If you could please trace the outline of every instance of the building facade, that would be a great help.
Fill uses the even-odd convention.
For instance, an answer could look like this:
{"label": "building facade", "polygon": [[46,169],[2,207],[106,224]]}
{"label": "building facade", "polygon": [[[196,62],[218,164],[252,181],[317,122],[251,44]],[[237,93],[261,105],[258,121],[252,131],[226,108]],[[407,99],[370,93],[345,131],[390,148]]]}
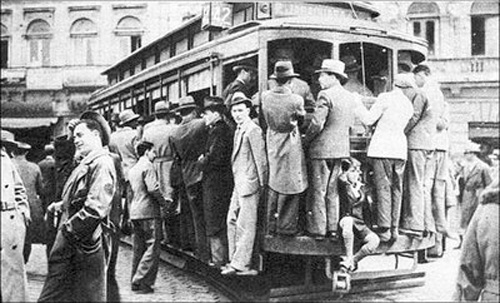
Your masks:
{"label": "building facade", "polygon": [[3,128],[13,131],[19,139],[29,143],[39,150],[54,137],[63,133],[68,120],[77,116],[86,108],[88,99],[91,93],[107,85],[106,78],[100,74],[105,69],[142,46],[152,41],[170,29],[177,26],[187,17],[199,12],[197,2],[188,3],[165,1],[27,1],[1,0],[1,124]]}
{"label": "building facade", "polygon": [[394,29],[404,31],[410,34],[424,38],[428,41],[429,47],[427,63],[430,67],[436,80],[441,84],[441,88],[447,100],[450,104],[451,118],[450,145],[452,153],[460,153],[471,134],[470,124],[481,124],[492,125],[498,129],[499,115],[499,56],[499,1],[422,1],[418,2],[404,1],[372,1],[373,5],[379,8],[381,14],[378,21]]}

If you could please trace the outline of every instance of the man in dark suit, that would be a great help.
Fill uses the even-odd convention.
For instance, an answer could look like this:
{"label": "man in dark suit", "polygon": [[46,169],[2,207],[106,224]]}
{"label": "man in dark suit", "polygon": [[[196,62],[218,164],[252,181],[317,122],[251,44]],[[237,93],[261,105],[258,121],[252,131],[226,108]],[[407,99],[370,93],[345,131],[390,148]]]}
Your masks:
{"label": "man in dark suit", "polygon": [[345,65],[341,60],[324,59],[320,70],[315,72],[319,74],[319,82],[323,90],[318,94],[317,105],[313,118],[306,132],[306,141],[309,146],[308,154],[310,159],[308,204],[306,208],[306,229],[310,235],[319,238],[326,236],[337,236],[339,216],[339,199],[337,185],[339,176],[341,172],[341,160],[350,157],[349,130],[354,121],[356,108],[362,105],[360,100],[353,94],[344,89],[341,85],[347,81],[347,76],[344,72]]}
{"label": "man in dark suit", "polygon": [[[178,158],[181,164],[182,178],[191,216],[191,220],[194,228],[195,238],[196,254],[198,258],[207,263],[209,262],[210,254],[206,237],[206,232],[204,216],[202,189],[202,172],[201,165],[198,160],[200,156],[204,153],[208,133],[205,121],[199,117],[198,109],[192,96],[187,96],[179,99],[179,107],[175,109],[183,118],[182,122],[172,135],[171,140],[172,148],[174,156]],[[181,203],[181,212],[184,211]]]}
{"label": "man in dark suit", "polygon": [[299,122],[302,122],[305,115],[304,100],[301,96],[292,92],[286,83],[298,75],[294,73],[291,61],[278,61],[275,66],[275,72],[271,77],[277,85],[272,89],[262,93],[262,112],[267,126],[266,137],[269,166],[269,186],[267,202],[267,217],[268,233],[293,235],[299,232],[298,224],[299,218],[299,205],[301,196],[308,186],[306,163],[299,128]]}
{"label": "man in dark suit", "polygon": [[229,108],[232,97],[235,92],[241,92],[247,97],[251,97],[251,88],[255,85],[257,76],[257,69],[250,63],[244,63],[234,66],[233,70],[237,75],[236,79],[227,86],[222,93],[222,97],[227,108]]}
{"label": "man in dark suit", "polygon": [[257,212],[261,192],[267,183],[268,170],[264,139],[260,127],[253,122],[250,117],[250,111],[253,103],[242,92],[236,92],[231,101],[231,114],[238,126],[235,135],[232,156],[232,168],[235,185],[227,218],[229,258],[230,262],[222,271],[222,275],[251,274],[250,268],[257,226]]}
{"label": "man in dark suit", "polygon": [[233,187],[233,179],[231,167],[231,155],[233,143],[233,132],[223,118],[226,111],[222,98],[210,96],[204,99],[204,111],[203,118],[209,127],[207,140],[204,153],[199,159],[203,172],[203,181],[202,179],[204,212],[207,237],[209,241],[211,250],[211,261],[214,266],[221,267],[227,263],[227,232],[225,219],[226,219]]}

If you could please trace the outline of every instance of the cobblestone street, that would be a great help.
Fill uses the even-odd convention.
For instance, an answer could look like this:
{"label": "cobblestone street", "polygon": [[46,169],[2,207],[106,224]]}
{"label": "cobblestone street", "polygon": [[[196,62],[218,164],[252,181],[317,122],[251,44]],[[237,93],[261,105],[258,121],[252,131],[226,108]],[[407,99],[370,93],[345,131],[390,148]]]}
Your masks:
{"label": "cobblestone street", "polygon": [[[155,292],[151,294],[138,294],[131,291],[130,286],[130,279],[132,252],[127,246],[121,246],[119,252],[117,268],[117,277],[120,290],[121,298],[123,302],[229,302],[228,298],[196,276],[164,263],[161,263],[155,285]],[[31,256],[27,265],[29,297],[30,302],[36,302],[42,289],[47,271],[47,266],[45,252],[45,246],[39,245],[33,245]]]}

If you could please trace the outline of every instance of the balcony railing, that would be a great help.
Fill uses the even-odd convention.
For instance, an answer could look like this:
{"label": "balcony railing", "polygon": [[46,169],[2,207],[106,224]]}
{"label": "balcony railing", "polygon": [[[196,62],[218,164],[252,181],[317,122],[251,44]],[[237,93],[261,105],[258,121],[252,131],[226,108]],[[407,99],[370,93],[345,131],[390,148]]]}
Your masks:
{"label": "balcony railing", "polygon": [[484,81],[499,81],[499,58],[491,57],[470,57],[468,58],[449,58],[429,59],[429,64],[433,72],[434,76],[439,82]]}

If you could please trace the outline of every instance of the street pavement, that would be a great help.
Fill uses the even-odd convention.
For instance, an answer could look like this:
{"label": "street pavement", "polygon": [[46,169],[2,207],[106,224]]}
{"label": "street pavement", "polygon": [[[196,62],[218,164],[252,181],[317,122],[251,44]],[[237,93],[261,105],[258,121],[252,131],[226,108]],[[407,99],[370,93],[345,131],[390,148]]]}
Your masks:
{"label": "street pavement", "polygon": [[[220,292],[199,277],[193,274],[185,272],[177,268],[167,264],[161,263],[155,285],[155,292],[151,294],[138,294],[131,291],[130,286],[130,280],[132,253],[130,248],[122,246],[119,252],[117,268],[117,278],[120,289],[121,298],[123,302],[230,302],[230,300]],[[28,298],[29,302],[36,302],[41,292],[47,272],[47,262],[45,254],[45,246],[41,245],[33,245],[30,259],[27,265],[28,283]]]}

